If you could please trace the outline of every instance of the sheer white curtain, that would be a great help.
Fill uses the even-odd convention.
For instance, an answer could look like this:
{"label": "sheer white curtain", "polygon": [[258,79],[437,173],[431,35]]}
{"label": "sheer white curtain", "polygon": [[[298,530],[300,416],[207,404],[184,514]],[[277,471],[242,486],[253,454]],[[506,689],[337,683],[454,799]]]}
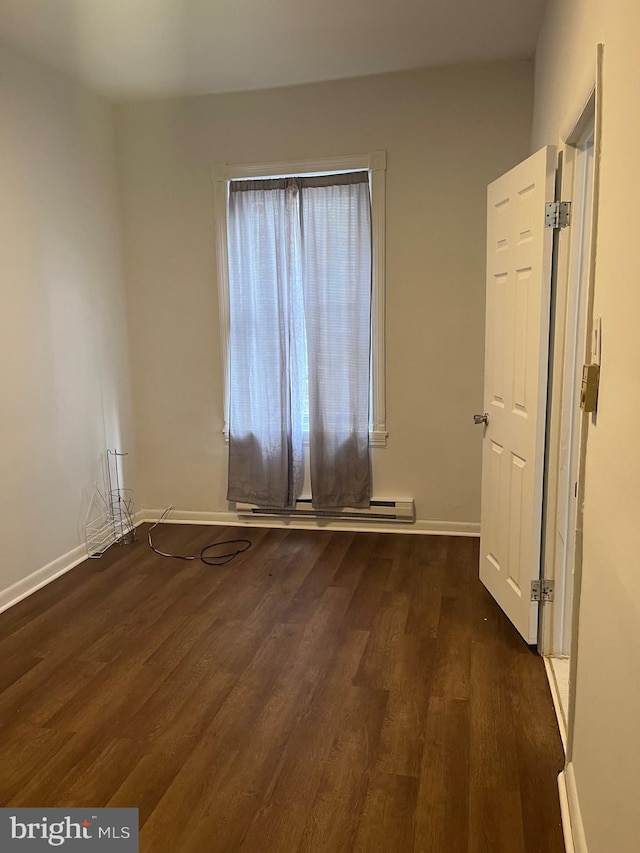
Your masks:
{"label": "sheer white curtain", "polygon": [[334,176],[330,185],[325,177],[304,179],[301,186],[302,275],[309,364],[313,366],[309,373],[309,436],[312,502],[315,507],[369,506],[371,495],[369,445],[371,310],[371,229],[368,175],[361,173]]}
{"label": "sheer white curtain", "polygon": [[361,506],[369,503],[371,493],[368,436],[370,373],[371,245],[369,190],[366,172],[351,175],[235,182],[231,182],[228,221],[230,315],[229,500],[241,500],[271,507],[290,507],[299,495],[303,478],[302,461],[303,424],[308,418],[313,504],[318,507]]}
{"label": "sheer white curtain", "polygon": [[302,448],[302,417],[300,401],[300,376],[306,376],[301,285],[300,278],[298,191],[288,180],[232,182],[229,200],[228,234],[230,303],[230,345],[229,470],[228,499],[247,501],[265,506],[284,507],[291,505],[300,493],[303,475]]}

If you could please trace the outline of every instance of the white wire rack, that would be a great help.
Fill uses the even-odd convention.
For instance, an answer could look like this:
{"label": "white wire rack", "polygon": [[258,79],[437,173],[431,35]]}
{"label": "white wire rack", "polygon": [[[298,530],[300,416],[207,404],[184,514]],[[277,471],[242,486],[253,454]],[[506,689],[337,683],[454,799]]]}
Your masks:
{"label": "white wire rack", "polygon": [[105,495],[94,483],[94,490],[88,508],[85,525],[85,538],[88,556],[97,559],[113,544],[126,544],[135,540],[133,492],[120,486],[120,470],[121,459],[128,454],[108,449],[106,453],[106,472],[107,490]]}

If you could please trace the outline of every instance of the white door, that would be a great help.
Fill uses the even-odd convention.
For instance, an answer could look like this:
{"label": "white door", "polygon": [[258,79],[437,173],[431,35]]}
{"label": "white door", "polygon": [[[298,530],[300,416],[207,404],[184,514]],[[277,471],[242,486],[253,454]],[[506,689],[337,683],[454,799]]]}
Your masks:
{"label": "white door", "polygon": [[491,184],[488,189],[486,320],[484,409],[487,417],[483,440],[480,579],[528,644],[537,642],[538,604],[531,601],[531,581],[540,578],[541,530],[549,338],[550,292],[553,230],[545,227],[545,203],[554,199],[556,148],[551,146],[541,150]]}

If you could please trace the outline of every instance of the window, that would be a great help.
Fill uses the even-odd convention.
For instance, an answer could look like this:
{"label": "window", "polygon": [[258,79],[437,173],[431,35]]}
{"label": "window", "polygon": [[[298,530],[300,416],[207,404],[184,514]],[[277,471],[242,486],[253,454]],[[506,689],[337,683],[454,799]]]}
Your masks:
{"label": "window", "polygon": [[384,415],[382,307],[384,151],[375,155],[331,161],[217,168],[215,176],[223,355],[226,374],[225,431],[230,434],[228,498],[276,507],[292,506],[300,492],[302,477],[302,438],[305,430],[309,435],[312,499],[316,507],[366,506],[371,496],[369,444],[385,442]]}
{"label": "window", "polygon": [[228,441],[229,429],[230,374],[229,369],[229,279],[227,229],[229,187],[232,180],[311,175],[325,175],[364,170],[368,172],[371,201],[372,257],[371,356],[371,374],[372,378],[369,440],[370,446],[386,446],[385,358],[385,183],[386,151],[376,151],[369,154],[311,160],[237,165],[219,164],[213,167],[215,199],[217,261],[221,334],[222,361],[224,372],[224,434]]}

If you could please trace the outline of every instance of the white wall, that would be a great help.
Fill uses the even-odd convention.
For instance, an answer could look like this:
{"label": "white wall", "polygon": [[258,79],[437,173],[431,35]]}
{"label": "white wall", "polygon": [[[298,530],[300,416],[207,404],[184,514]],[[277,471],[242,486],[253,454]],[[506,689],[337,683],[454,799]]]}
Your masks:
{"label": "white wall", "polygon": [[562,124],[579,107],[586,81],[594,76],[597,42],[604,43],[603,132],[594,312],[602,317],[603,341],[602,370],[597,424],[589,428],[585,485],[583,572],[578,643],[576,709],[571,779],[575,781],[589,853],[636,853],[640,844],[640,810],[638,806],[640,750],[640,457],[638,446],[640,415],[640,335],[637,328],[640,311],[637,247],[638,211],[635,203],[640,196],[639,140],[640,136],[640,67],[638,63],[638,34],[640,30],[640,7],[635,0],[614,0],[606,4],[590,0],[550,0],[537,54],[534,116],[533,148],[557,142]]}
{"label": "white wall", "polygon": [[483,366],[486,184],[526,156],[530,131],[532,68],[528,61],[443,68],[339,82],[236,94],[207,96],[121,105],[117,110],[117,134],[122,186],[130,315],[140,504],[151,509],[173,504],[182,511],[226,511],[226,448],[221,433],[223,420],[216,281],[211,167],[215,162],[243,163],[361,153],[379,149],[387,150],[387,404],[388,448],[373,450],[374,493],[379,496],[415,497],[418,519],[478,524],[480,499],[481,435],[470,417],[482,407]]}
{"label": "white wall", "polygon": [[84,515],[93,482],[101,476],[101,458],[107,441],[131,446],[128,406],[128,364],[111,109],[102,100],[51,71],[0,46],[1,109],[0,134],[0,388],[3,406],[0,421],[0,606],[30,587],[29,576],[53,562],[58,570],[78,554],[83,538]]}

